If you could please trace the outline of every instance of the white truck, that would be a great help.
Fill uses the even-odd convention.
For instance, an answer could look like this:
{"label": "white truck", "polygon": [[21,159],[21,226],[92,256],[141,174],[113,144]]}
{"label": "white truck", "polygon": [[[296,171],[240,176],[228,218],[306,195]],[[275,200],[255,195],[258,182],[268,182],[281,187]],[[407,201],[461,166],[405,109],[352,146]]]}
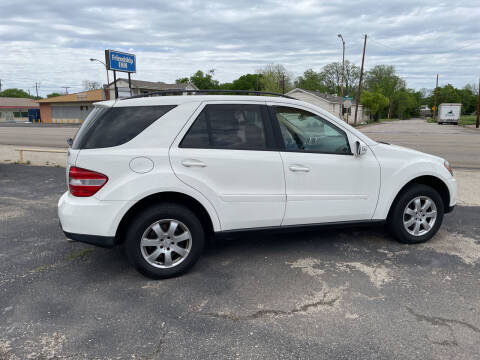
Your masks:
{"label": "white truck", "polygon": [[438,108],[438,121],[437,119],[438,124],[443,124],[445,123],[450,124],[454,124],[458,125],[461,113],[461,109],[462,103],[441,103]]}

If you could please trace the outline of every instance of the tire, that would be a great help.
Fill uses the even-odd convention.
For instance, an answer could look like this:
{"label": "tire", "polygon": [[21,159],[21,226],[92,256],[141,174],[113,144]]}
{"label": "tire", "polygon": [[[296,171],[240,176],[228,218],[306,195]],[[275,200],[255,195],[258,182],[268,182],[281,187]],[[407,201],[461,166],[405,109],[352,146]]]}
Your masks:
{"label": "tire", "polygon": [[126,254],[131,264],[142,274],[153,279],[163,279],[178,276],[184,273],[194,265],[202,254],[205,242],[205,236],[203,227],[197,216],[187,207],[173,203],[164,203],[151,206],[139,213],[129,225],[126,235],[125,246]]}
{"label": "tire", "polygon": [[[434,236],[442,224],[444,212],[444,206],[442,198],[436,190],[429,186],[421,184],[413,184],[404,190],[399,195],[393,204],[387,220],[387,224],[392,235],[400,242],[409,244],[413,244],[425,242]],[[427,206],[427,200],[431,200],[431,205]],[[417,199],[420,200],[420,206],[417,206]]]}

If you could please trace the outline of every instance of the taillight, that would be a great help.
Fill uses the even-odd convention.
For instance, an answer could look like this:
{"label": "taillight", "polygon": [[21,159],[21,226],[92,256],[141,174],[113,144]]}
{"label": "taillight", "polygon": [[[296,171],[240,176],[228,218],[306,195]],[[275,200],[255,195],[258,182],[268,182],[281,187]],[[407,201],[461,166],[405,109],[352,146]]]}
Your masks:
{"label": "taillight", "polygon": [[72,166],[69,171],[69,190],[72,195],[79,197],[88,197],[93,195],[101,189],[105,184],[108,180],[108,177],[100,173]]}

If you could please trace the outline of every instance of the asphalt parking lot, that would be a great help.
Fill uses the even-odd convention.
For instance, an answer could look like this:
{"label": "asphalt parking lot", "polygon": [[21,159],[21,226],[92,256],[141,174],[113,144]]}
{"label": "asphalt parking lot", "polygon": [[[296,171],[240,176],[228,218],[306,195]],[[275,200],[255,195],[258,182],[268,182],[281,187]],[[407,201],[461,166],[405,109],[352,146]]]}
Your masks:
{"label": "asphalt parking lot", "polygon": [[469,359],[480,358],[480,206],[458,206],[454,212],[446,216],[443,228],[428,244],[413,246],[402,245],[391,239],[382,228],[360,228],[269,236],[243,237],[215,242],[206,250],[204,256],[191,272],[179,278],[152,282],[129,267],[122,248],[104,249],[66,240],[58,227],[55,204],[65,188],[64,168],[0,164],[0,359],[297,359],[301,358],[322,359]]}

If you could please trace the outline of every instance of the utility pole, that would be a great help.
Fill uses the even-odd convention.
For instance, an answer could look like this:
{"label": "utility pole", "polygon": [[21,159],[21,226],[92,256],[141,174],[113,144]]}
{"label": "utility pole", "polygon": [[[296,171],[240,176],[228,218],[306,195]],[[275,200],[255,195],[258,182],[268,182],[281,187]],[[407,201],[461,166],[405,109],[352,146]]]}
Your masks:
{"label": "utility pole", "polygon": [[63,86],[61,87],[65,89],[65,94],[68,94],[68,88],[71,88],[68,86]]}
{"label": "utility pole", "polygon": [[3,80],[0,79],[0,93],[2,90],[1,91],[2,86],[2,82],[1,81]]}
{"label": "utility pole", "polygon": [[340,34],[336,35],[341,39],[342,43],[343,50],[342,53],[342,75],[341,86],[340,105],[340,118],[343,119],[343,100],[344,74],[345,46],[345,42],[342,35]]}
{"label": "utility pole", "polygon": [[438,74],[437,72],[436,80],[436,84],[434,98],[434,105],[433,120],[436,121],[437,109],[437,105],[438,87]]}
{"label": "utility pole", "polygon": [[363,75],[364,62],[366,46],[367,38],[367,34],[365,34],[364,39],[363,55],[362,56],[361,69],[359,81],[358,90],[356,100],[356,104],[354,120],[354,125],[356,125],[357,121],[357,115],[359,104],[361,94],[361,90]]}
{"label": "utility pole", "polygon": [[38,84],[36,81],[35,86],[36,92],[36,96],[38,99]]}
{"label": "utility pole", "polygon": [[285,94],[285,74],[282,74],[282,94]]}
{"label": "utility pole", "polygon": [[478,95],[477,106],[476,123],[476,128],[479,128],[480,124],[480,91],[480,78],[479,80],[479,84]]}

